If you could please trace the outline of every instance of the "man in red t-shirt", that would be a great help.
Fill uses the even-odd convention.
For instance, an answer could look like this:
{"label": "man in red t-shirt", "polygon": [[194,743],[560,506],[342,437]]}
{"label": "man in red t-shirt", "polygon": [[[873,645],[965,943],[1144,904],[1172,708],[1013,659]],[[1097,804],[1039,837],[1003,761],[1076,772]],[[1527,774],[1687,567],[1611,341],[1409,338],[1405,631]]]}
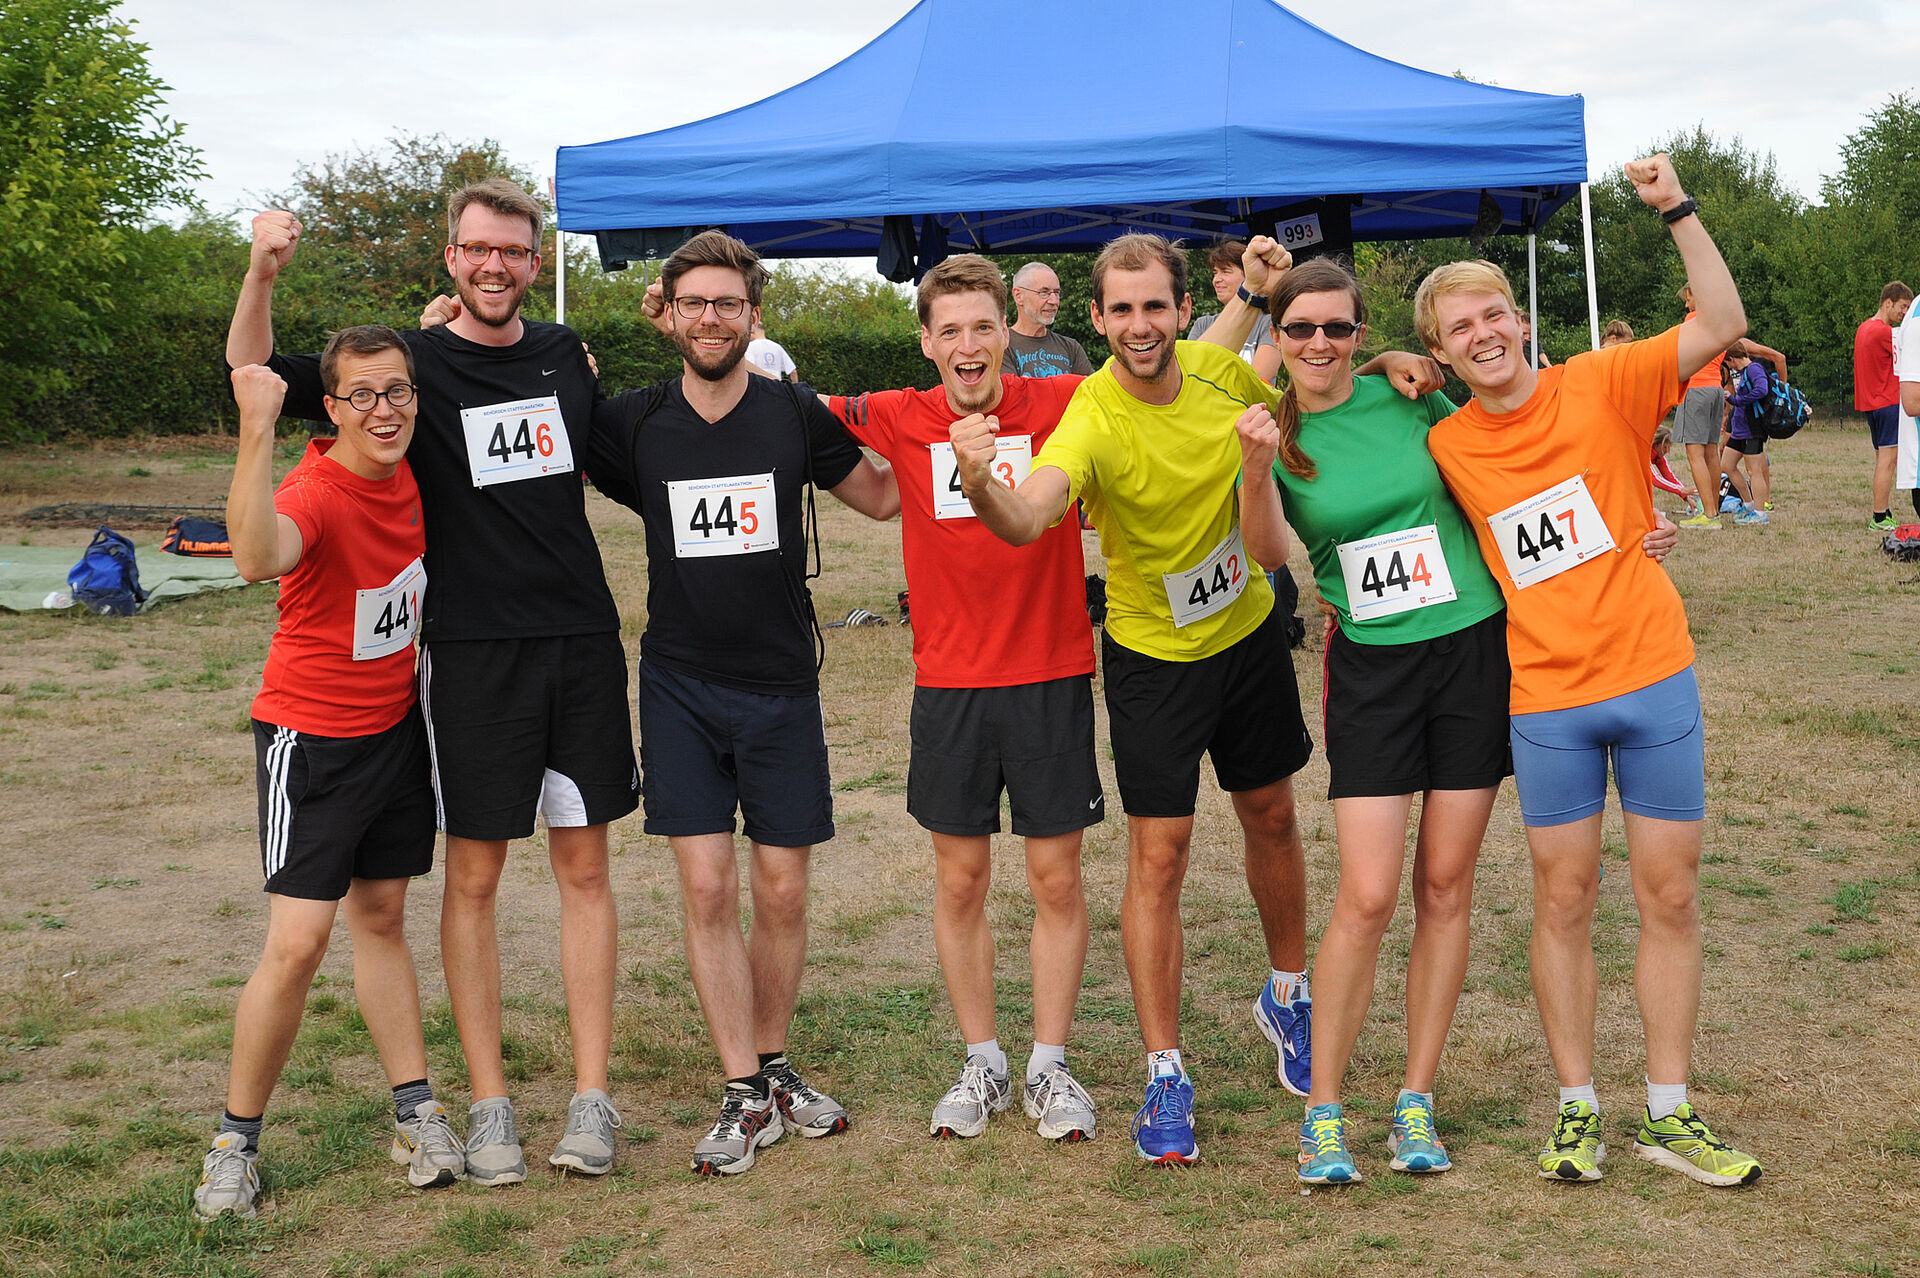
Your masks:
{"label": "man in red t-shirt", "polygon": [[1889,510],[1897,457],[1900,393],[1895,368],[1895,329],[1900,326],[1913,299],[1913,290],[1896,280],[1884,286],[1877,311],[1858,326],[1853,344],[1854,408],[1867,416],[1872,443],[1876,451],[1869,528],[1885,532],[1897,526]]}
{"label": "man in red t-shirt", "polygon": [[414,690],[414,643],[426,581],[419,493],[405,455],[416,422],[412,359],[397,332],[365,325],[336,333],[320,359],[326,410],[340,432],[336,440],[317,440],[275,493],[271,484],[274,427],[287,383],[261,364],[236,368],[232,375],[241,438],[227,506],[235,568],[250,582],[280,578],[279,619],[252,714],[257,764],[261,850],[270,917],[262,956],[238,1003],[226,1109],[194,1195],[197,1216],[255,1216],[258,1146],[265,1107],[295,1039],[306,998],[343,898],[353,948],[355,997],[392,1088],[397,1131],[390,1151],[415,1187],[450,1185],[465,1175],[464,1152],[428,1082],[416,977],[403,929],[408,880],[431,870],[436,825],[426,737]]}
{"label": "man in red t-shirt", "polygon": [[[1008,1061],[996,1038],[993,970],[994,941],[984,909],[1002,790],[1009,798],[1013,833],[1025,837],[1027,874],[1036,904],[1032,941],[1035,1041],[1026,1071],[1023,1107],[1047,1140],[1088,1140],[1096,1129],[1091,1099],[1066,1066],[1065,1049],[1086,955],[1088,927],[1080,864],[1083,830],[1106,816],[1093,748],[1092,637],[1084,602],[1080,532],[1073,520],[1054,525],[1030,546],[1012,547],[982,526],[962,488],[950,429],[976,414],[997,425],[993,471],[1010,489],[1022,482],[1082,379],[1074,374],[1030,379],[1000,372],[1008,349],[1006,285],[998,266],[970,253],[947,258],[926,275],[917,292],[922,349],[940,370],[941,387],[829,398],[828,406],[860,441],[892,462],[901,492],[903,557],[912,607],[916,672],[907,809],[932,835],[936,858],[935,943],[967,1052],[959,1079],[934,1108],[929,1130],[937,1137],[975,1137],[1013,1098]],[[1208,338],[1238,351],[1257,314],[1239,303]]]}

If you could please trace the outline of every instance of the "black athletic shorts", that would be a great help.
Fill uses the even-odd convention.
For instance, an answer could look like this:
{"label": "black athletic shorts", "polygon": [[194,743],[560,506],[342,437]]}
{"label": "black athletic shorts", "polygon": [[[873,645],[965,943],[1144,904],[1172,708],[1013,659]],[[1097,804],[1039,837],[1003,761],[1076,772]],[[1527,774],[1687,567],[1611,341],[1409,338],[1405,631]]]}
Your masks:
{"label": "black athletic shorts", "polygon": [[818,695],[790,696],[746,692],[709,683],[643,658],[638,667],[637,690],[646,832],[670,837],[734,832],[737,807],[745,835],[758,844],[775,847],[807,847],[833,838],[832,801],[821,704]]}
{"label": "black athletic shorts", "polygon": [[346,896],[352,878],[389,879],[419,876],[430,871],[435,838],[434,803],[423,722],[416,706],[396,725],[380,733],[351,737],[321,737],[253,719],[262,863],[267,893],[334,902]]}
{"label": "black athletic shorts", "polygon": [[1735,436],[1730,436],[1725,445],[1743,455],[1750,456],[1763,454],[1766,442],[1765,438],[1753,437],[1743,438]]}
{"label": "black athletic shorts", "polygon": [[1008,796],[1013,834],[1042,839],[1081,830],[1102,820],[1106,812],[1093,748],[1094,720],[1090,675],[1080,675],[1031,684],[975,689],[915,687],[911,719],[912,748],[906,809],[927,830],[960,837],[998,833],[1001,790]]}
{"label": "black athletic shorts", "polygon": [[440,641],[423,646],[419,674],[420,702],[427,721],[441,827],[451,836],[493,841],[532,835],[537,812],[552,827],[600,826],[636,809],[638,785],[627,704],[627,667],[619,636],[612,632],[546,638]]}
{"label": "black athletic shorts", "polygon": [[1357,644],[1336,627],[1327,644],[1323,732],[1330,773],[1329,798],[1406,795],[1430,790],[1472,790],[1493,786],[1512,773],[1509,737],[1510,667],[1506,644],[1506,616],[1503,610],[1453,634],[1401,645]]}
{"label": "black athletic shorts", "polygon": [[1313,747],[1302,717],[1284,615],[1276,608],[1257,630],[1223,652],[1193,662],[1174,662],[1147,656],[1121,646],[1102,633],[1103,670],[1117,780],[1125,813],[1145,817],[1184,817],[1195,813],[1202,753],[1210,754],[1220,786],[1230,792],[1258,789],[1296,773],[1309,759]]}

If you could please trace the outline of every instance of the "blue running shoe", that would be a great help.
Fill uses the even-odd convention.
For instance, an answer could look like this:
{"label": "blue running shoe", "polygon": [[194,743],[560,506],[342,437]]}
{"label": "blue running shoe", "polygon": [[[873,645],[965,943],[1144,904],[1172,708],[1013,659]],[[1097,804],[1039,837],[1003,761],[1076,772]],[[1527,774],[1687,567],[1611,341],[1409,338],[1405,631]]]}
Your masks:
{"label": "blue running shoe", "polygon": [[1450,1157],[1435,1133],[1432,1106],[1425,1096],[1403,1090],[1397,1099],[1388,1145],[1392,1155],[1391,1170],[1414,1173],[1438,1173],[1451,1169]]}
{"label": "blue running shoe", "polygon": [[1311,1085],[1311,999],[1300,999],[1284,1005],[1280,1003],[1269,979],[1254,1004],[1255,1019],[1262,1033],[1278,1051],[1277,1077],[1286,1090],[1297,1096],[1308,1097]]}
{"label": "blue running shoe", "polygon": [[1347,1150],[1344,1139],[1344,1122],[1341,1105],[1335,1102],[1309,1108],[1304,1115],[1301,1128],[1298,1178],[1308,1184],[1347,1184],[1360,1182],[1362,1177]]}
{"label": "blue running shoe", "polygon": [[1131,1129],[1138,1155],[1143,1159],[1159,1164],[1188,1165],[1197,1160],[1198,1151],[1192,1125],[1194,1091],[1187,1077],[1176,1075],[1156,1075],[1147,1084],[1143,1105],[1134,1118]]}

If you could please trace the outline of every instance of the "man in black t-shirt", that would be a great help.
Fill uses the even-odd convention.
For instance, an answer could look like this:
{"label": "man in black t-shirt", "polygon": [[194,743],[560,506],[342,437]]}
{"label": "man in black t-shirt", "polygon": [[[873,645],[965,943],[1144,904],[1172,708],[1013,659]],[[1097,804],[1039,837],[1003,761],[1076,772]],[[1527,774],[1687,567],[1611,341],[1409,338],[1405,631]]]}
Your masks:
{"label": "man in black t-shirt", "polygon": [[[608,872],[607,824],[635,809],[638,783],[626,710],[626,668],[617,615],[585,509],[580,473],[594,406],[604,398],[577,336],[564,326],[522,320],[520,304],[539,271],[543,208],[516,184],[496,178],[465,188],[449,201],[446,260],[459,300],[445,326],[403,333],[416,365],[419,411],[408,458],[420,488],[426,544],[420,687],[448,865],[440,935],[448,987],[473,1089],[466,1144],[468,1178],[490,1186],[523,1181],[527,1170],[503,1071],[495,899],[509,840],[532,835],[537,814],[545,818],[560,901],[560,950],[575,1061],[576,1093],[551,1164],[591,1175],[611,1170],[618,1117],[606,1092],[618,928]],[[274,354],[271,309],[273,284],[296,250],[301,225],[290,212],[269,210],[254,218],[254,242],[226,348],[230,366],[265,362],[288,383],[284,412],[312,420],[325,418],[317,358]]]}
{"label": "man in black t-shirt", "polygon": [[[738,1174],[753,1166],[756,1151],[792,1128],[811,1138],[846,1129],[845,1109],[806,1083],[786,1059],[786,1042],[805,956],[807,876],[811,846],[832,837],[831,792],[815,658],[815,623],[806,587],[808,486],[818,486],[876,520],[899,513],[899,495],[889,468],[870,462],[808,387],[752,376],[742,361],[768,273],[745,243],[710,230],[677,249],[662,266],[662,296],[684,367],[677,381],[619,396],[596,409],[586,467],[598,489],[643,516],[648,556],[648,621],[636,680],[647,832],[668,836],[682,879],[689,969],[728,1081],[719,1120],[693,1150],[692,1168],[703,1174]],[[752,943],[740,933],[734,836],[736,808],[752,851]]]}

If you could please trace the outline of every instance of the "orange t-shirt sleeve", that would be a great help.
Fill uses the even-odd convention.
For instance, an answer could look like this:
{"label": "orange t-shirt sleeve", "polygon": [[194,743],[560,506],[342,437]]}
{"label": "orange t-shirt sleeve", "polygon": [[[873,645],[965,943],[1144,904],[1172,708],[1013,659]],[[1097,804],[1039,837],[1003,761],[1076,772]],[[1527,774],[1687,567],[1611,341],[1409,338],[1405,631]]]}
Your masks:
{"label": "orange t-shirt sleeve", "polygon": [[1617,407],[1622,417],[1650,442],[1660,422],[1679,403],[1684,391],[1677,374],[1679,327],[1675,326],[1654,337],[1593,352],[1590,357],[1599,364],[1607,398]]}

